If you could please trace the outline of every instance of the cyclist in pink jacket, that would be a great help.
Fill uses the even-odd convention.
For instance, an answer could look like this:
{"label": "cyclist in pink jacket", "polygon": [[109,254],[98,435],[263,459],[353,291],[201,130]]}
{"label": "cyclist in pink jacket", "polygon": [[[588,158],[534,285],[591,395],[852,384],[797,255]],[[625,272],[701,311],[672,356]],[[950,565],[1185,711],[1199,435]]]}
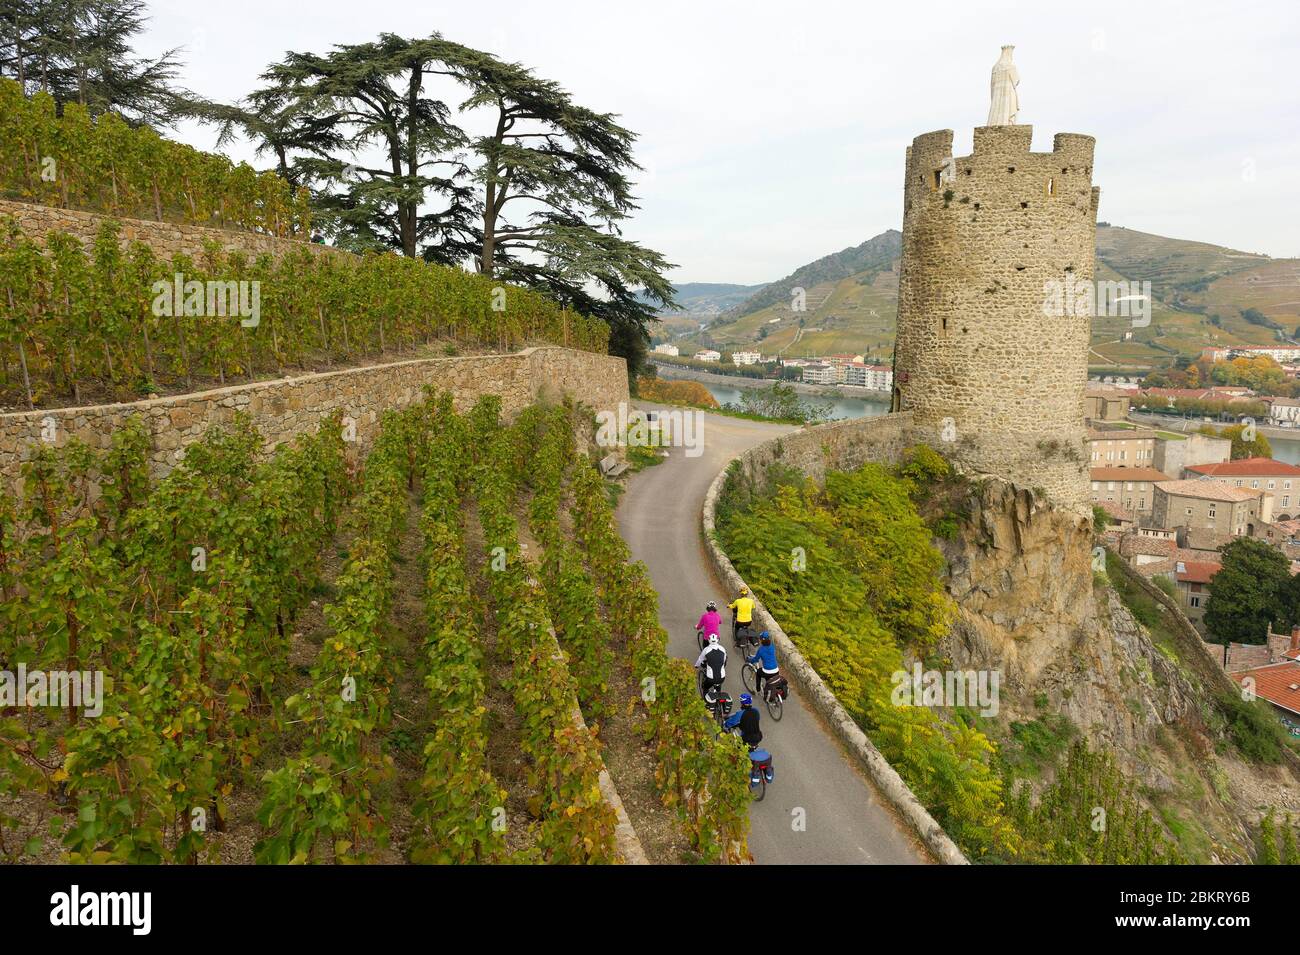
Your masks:
{"label": "cyclist in pink jacket", "polygon": [[706,642],[709,635],[718,636],[720,631],[721,617],[715,601],[709,601],[705,611],[697,624],[697,630],[702,632]]}

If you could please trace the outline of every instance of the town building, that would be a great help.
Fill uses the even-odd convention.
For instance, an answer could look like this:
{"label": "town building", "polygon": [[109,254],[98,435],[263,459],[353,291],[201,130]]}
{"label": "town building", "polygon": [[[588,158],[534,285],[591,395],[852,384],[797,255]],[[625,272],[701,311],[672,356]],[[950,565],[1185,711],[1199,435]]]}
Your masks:
{"label": "town building", "polygon": [[828,364],[810,364],[802,367],[802,380],[807,383],[826,385],[832,385],[840,382],[838,368]]}
{"label": "town building", "polygon": [[1300,360],[1300,346],[1269,346],[1231,346],[1209,347],[1202,350],[1202,358],[1212,361],[1222,361],[1240,357],[1252,358],[1264,356],[1269,357],[1281,364]]}
{"label": "town building", "polygon": [[1132,392],[1115,388],[1101,387],[1088,387],[1085,392],[1085,418],[1094,421],[1122,421],[1127,418],[1131,405]]}
{"label": "town building", "polygon": [[1151,512],[1154,499],[1154,484],[1168,480],[1163,473],[1151,467],[1090,467],[1092,500],[1094,504],[1105,505],[1109,501],[1138,518]]}
{"label": "town building", "polygon": [[1282,723],[1294,732],[1300,728],[1300,627],[1295,627],[1288,637],[1268,631],[1265,644],[1243,644],[1231,643],[1222,647],[1222,665],[1230,677],[1242,686],[1244,693],[1269,702]]}
{"label": "town building", "polygon": [[705,349],[696,352],[694,356],[695,360],[707,362],[719,362],[721,359],[721,353],[715,350]]}
{"label": "town building", "polygon": [[1171,479],[1180,479],[1186,476],[1184,472],[1186,467],[1195,464],[1215,464],[1229,461],[1231,457],[1231,440],[1192,432],[1182,435],[1162,435],[1158,433],[1155,448],[1154,466]]}
{"label": "town building", "polygon": [[1199,629],[1204,629],[1203,619],[1209,598],[1209,584],[1222,565],[1217,561],[1188,561],[1180,560],[1176,562],[1174,578],[1179,597],[1181,608],[1190,621]]}
{"label": "town building", "polygon": [[736,365],[752,365],[761,362],[761,353],[753,351],[739,351],[732,353],[732,363]]}
{"label": "town building", "polygon": [[1186,478],[1224,482],[1236,488],[1246,488],[1271,492],[1275,498],[1274,509],[1278,520],[1289,520],[1300,515],[1300,467],[1263,457],[1254,457],[1211,464],[1195,464],[1185,467]]}
{"label": "town building", "polygon": [[893,382],[893,371],[887,366],[854,362],[844,366],[844,374],[843,383],[847,385],[853,385],[879,391],[891,391]]}
{"label": "town building", "polygon": [[1272,495],[1265,491],[1233,486],[1222,481],[1187,479],[1155,483],[1151,523],[1164,528],[1198,528],[1236,536],[1251,535],[1259,524],[1270,522],[1272,517]]}
{"label": "town building", "polygon": [[1137,467],[1150,468],[1154,466],[1156,432],[1148,429],[1115,427],[1111,428],[1089,428],[1087,434],[1090,467]]}
{"label": "town building", "polygon": [[1262,399],[1267,402],[1269,408],[1268,423],[1272,426],[1294,428],[1300,426],[1300,399],[1277,397],[1267,397]]}
{"label": "town building", "polygon": [[654,353],[675,357],[679,356],[679,348],[675,345],[667,343],[661,343],[653,348]]}

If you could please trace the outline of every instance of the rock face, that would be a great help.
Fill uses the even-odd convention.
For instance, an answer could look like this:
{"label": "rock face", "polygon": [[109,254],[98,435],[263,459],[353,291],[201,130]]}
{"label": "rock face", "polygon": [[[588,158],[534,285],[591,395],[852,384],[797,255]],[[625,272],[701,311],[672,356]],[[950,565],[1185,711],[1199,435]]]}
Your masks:
{"label": "rock face", "polygon": [[1002,717],[1032,720],[1044,711],[1066,715],[1090,741],[1113,747],[1145,783],[1161,787],[1163,773],[1133,758],[1159,727],[1178,724],[1204,738],[1206,730],[1193,703],[1195,689],[1174,663],[1159,651],[1109,587],[1094,591],[1091,532],[1087,522],[1066,509],[1043,505],[1032,492],[996,480],[975,485],[972,518],[959,540],[940,543],[951,568],[947,586],[960,611],[945,647],[957,667],[1002,671]]}

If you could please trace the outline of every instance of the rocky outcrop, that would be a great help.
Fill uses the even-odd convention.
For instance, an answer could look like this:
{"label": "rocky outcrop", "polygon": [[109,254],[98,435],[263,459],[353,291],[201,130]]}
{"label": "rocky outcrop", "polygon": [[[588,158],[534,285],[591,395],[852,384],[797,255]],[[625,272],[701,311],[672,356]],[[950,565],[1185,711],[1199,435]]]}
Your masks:
{"label": "rocky outcrop", "polygon": [[958,618],[942,647],[958,668],[997,670],[1001,673],[1000,717],[1006,721],[1031,720],[1046,712],[1063,714],[1093,743],[1115,749],[1126,769],[1151,786],[1161,790],[1171,785],[1166,771],[1155,762],[1138,756],[1161,728],[1178,724],[1209,744],[1196,702],[1196,690],[1178,666],[1160,651],[1110,588],[1094,586],[1093,537],[1088,522],[1069,510],[1043,504],[1034,493],[998,480],[973,484],[968,521],[956,540],[940,542],[949,564],[948,590],[959,607]]}

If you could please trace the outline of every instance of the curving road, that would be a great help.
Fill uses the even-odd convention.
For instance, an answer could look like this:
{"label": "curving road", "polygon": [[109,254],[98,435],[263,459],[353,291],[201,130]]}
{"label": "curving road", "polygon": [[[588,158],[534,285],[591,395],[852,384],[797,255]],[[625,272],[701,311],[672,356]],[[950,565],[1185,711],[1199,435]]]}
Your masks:
{"label": "curving road", "polygon": [[[763,715],[764,746],[772,751],[777,776],[764,801],[753,805],[749,846],[758,864],[911,864],[931,861],[912,833],[895,814],[821,721],[793,693],[779,725]],[[632,476],[617,512],[620,529],[634,556],[646,564],[660,597],[660,621],[669,634],[669,652],[693,661],[696,654],[694,626],[709,599],[717,600],[724,616],[724,642],[730,651],[725,605],[730,598],[722,593],[701,543],[701,515],[705,493],[717,473],[742,451],[769,438],[791,431],[791,427],[705,414],[702,455],[690,458],[682,448],[673,448],[667,461]],[[742,690],[739,661],[733,652],[728,662],[727,689],[736,700]]]}

